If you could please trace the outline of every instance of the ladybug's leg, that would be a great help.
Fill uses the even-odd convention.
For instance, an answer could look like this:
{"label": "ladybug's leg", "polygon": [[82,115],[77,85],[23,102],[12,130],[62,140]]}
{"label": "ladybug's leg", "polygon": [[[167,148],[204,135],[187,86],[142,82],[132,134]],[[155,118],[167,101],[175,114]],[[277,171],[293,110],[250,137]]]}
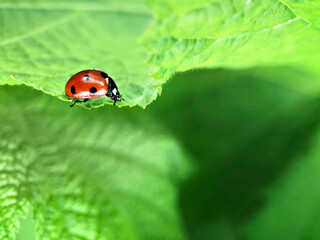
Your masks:
{"label": "ladybug's leg", "polygon": [[115,102],[114,103],[113,105],[116,105],[116,102],[125,101],[123,98],[122,99],[120,95],[119,97],[115,97],[111,99]]}
{"label": "ladybug's leg", "polygon": [[82,101],[77,100],[71,105],[69,106],[72,107],[77,103],[85,103],[90,99],[85,99]]}

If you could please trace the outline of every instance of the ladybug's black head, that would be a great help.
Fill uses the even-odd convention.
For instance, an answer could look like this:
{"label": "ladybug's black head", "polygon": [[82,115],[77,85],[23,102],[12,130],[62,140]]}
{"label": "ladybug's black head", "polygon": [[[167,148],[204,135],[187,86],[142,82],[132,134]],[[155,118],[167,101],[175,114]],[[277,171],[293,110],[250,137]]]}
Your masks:
{"label": "ladybug's black head", "polygon": [[111,95],[110,97],[114,102],[113,106],[114,105],[115,105],[117,101],[123,101],[123,99],[122,99],[120,94],[117,88],[113,88],[111,91]]}
{"label": "ladybug's black head", "polygon": [[115,105],[117,101],[122,101],[125,99],[122,99],[117,87],[115,83],[111,77],[110,79],[110,75],[108,81],[109,88],[108,93],[105,95],[107,96],[113,100],[114,102],[113,106],[114,105]]}

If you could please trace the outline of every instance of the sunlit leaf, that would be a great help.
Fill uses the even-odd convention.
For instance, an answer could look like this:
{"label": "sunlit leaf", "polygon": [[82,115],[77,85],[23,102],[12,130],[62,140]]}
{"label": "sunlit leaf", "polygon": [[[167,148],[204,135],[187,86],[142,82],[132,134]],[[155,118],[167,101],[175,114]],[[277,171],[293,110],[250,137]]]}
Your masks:
{"label": "sunlit leaf", "polygon": [[[64,91],[65,84],[70,77],[78,71],[95,68],[104,70],[115,80],[123,97],[127,101],[119,104],[145,106],[155,99],[160,90],[152,87],[153,79],[148,74],[153,71],[151,66],[147,64],[148,52],[137,42],[143,32],[150,22],[151,18],[149,10],[140,0],[132,1],[99,1],[94,3],[81,1],[62,1],[58,0],[50,2],[27,0],[29,1],[13,1],[0,3],[1,32],[0,37],[0,84],[15,84],[22,83],[67,101]],[[86,106],[97,106],[111,101],[106,97],[89,101]]]}
{"label": "sunlit leaf", "polygon": [[151,61],[158,69],[153,76],[159,80],[159,84],[168,79],[176,72],[197,68],[215,68],[219,67],[232,68],[244,68],[258,66],[277,66],[290,65],[302,67],[319,73],[316,62],[320,60],[320,50],[318,46],[320,39],[319,21],[317,17],[320,7],[320,3],[316,1],[282,1],[278,0],[258,1],[243,0],[239,1],[224,0],[210,1],[201,1],[196,4],[189,4],[192,0],[172,1],[150,1],[149,3],[158,17],[157,21],[149,30],[144,39],[145,46],[153,53]]}

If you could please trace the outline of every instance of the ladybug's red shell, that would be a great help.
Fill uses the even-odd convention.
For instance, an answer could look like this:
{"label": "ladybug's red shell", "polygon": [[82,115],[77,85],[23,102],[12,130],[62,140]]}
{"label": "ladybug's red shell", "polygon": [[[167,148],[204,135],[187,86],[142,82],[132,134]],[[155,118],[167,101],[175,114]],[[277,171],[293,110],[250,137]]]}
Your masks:
{"label": "ladybug's red shell", "polygon": [[74,98],[80,99],[97,98],[107,94],[109,89],[108,80],[108,76],[105,72],[98,70],[86,70],[79,72],[71,77],[68,81],[65,87],[65,92],[67,96]]}

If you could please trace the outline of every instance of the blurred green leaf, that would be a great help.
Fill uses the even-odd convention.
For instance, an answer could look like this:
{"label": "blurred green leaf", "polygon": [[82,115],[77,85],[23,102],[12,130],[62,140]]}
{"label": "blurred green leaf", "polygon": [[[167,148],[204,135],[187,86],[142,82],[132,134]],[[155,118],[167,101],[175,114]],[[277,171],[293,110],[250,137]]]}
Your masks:
{"label": "blurred green leaf", "polygon": [[[308,149],[319,122],[319,100],[294,89],[286,87],[269,78],[269,73],[275,72],[279,76],[287,77],[288,73],[287,68],[255,68],[246,70],[231,71],[225,70],[210,70],[194,71],[178,75],[165,86],[163,96],[158,99],[149,110],[155,117],[165,124],[183,144],[184,148],[196,159],[195,164],[198,170],[184,185],[180,197],[181,208],[189,235],[190,239],[202,240],[223,239],[246,239],[243,230],[256,214],[262,211],[267,200],[264,193],[266,188],[275,182],[285,173],[287,167],[291,165],[293,161]],[[318,222],[312,217],[304,220],[310,223],[317,224]],[[272,227],[264,227],[272,232]],[[293,75],[302,80],[301,76]],[[261,223],[261,233],[264,228]]]}
{"label": "blurred green leaf", "polygon": [[176,207],[177,201],[177,186],[187,172],[186,158],[175,141],[162,129],[149,118],[130,111],[113,110],[95,111],[63,109],[57,101],[23,88],[13,87],[1,87],[1,101],[4,105],[0,114],[1,123],[0,186],[0,239],[13,239],[18,227],[18,217],[25,216],[28,205],[32,204],[39,239],[185,239]]}
{"label": "blurred green leaf", "polygon": [[18,233],[16,237],[17,240],[35,240],[36,238],[35,226],[35,222],[33,221],[33,217],[32,210],[30,207],[29,210],[26,216],[21,219],[20,220],[20,228]]}
{"label": "blurred green leaf", "polygon": [[196,68],[215,68],[219,67],[232,68],[245,68],[259,66],[293,65],[308,69],[308,71],[319,73],[318,63],[320,58],[320,50],[318,46],[320,39],[320,23],[317,17],[320,10],[320,2],[313,0],[305,1],[283,0],[254,1],[243,0],[239,1],[223,0],[212,1],[204,0],[195,2],[190,0],[171,1],[167,0],[148,0],[149,3],[158,19],[154,25],[150,28],[144,39],[145,46],[153,53],[151,61],[158,69],[154,76],[159,80],[159,84],[171,77],[174,73]]}
{"label": "blurred green leaf", "polygon": [[287,170],[278,183],[270,188],[268,192],[267,203],[265,207],[247,226],[247,231],[248,239],[257,239],[261,240],[266,239],[290,239],[294,240],[307,239],[320,239],[319,219],[320,215],[320,205],[319,207],[320,195],[319,187],[320,183],[320,178],[319,174],[320,170],[320,151],[319,153],[320,136],[318,130],[315,138],[308,153],[297,158],[295,163]]}
{"label": "blurred green leaf", "polygon": [[[121,104],[145,106],[155,99],[160,90],[152,87],[153,79],[148,74],[152,72],[153,68],[145,63],[149,54],[136,42],[152,19],[148,9],[141,0],[129,1],[98,1],[94,2],[78,1],[67,1],[57,0],[49,2],[32,0],[24,1],[0,2],[1,33],[0,38],[0,84],[24,84],[67,101],[64,91],[65,84],[70,77],[77,72],[86,69],[98,68],[105,71],[114,78],[126,102]],[[94,107],[111,101],[104,97],[88,102],[87,107]]]}

